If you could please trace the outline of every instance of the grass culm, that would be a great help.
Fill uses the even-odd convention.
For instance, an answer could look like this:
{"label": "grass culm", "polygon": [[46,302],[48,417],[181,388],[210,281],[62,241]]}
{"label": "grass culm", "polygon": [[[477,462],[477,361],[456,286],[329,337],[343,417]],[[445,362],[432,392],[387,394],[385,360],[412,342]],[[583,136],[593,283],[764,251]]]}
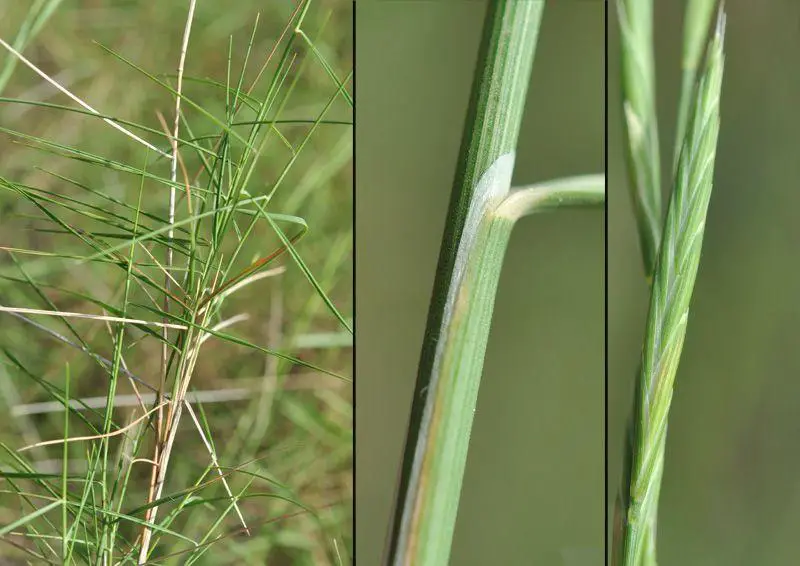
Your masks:
{"label": "grass culm", "polygon": [[385,558],[387,564],[410,566],[445,566],[449,561],[470,439],[497,288],[506,249],[514,224],[524,216],[571,207],[603,208],[605,200],[605,177],[601,174],[566,178],[526,187],[512,188],[511,184],[521,120],[527,94],[542,15],[547,9],[544,1],[492,0],[487,5],[483,34],[441,248],[417,378],[395,506],[395,514]]}

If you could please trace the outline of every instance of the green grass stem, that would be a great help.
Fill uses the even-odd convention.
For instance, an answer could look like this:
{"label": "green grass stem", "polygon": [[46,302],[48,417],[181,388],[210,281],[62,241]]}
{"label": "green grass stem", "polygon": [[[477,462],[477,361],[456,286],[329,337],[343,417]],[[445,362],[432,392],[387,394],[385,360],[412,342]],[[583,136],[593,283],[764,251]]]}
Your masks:
{"label": "green grass stem", "polygon": [[[466,457],[467,442],[475,400],[481,367],[473,367],[470,376],[464,376],[455,384],[466,388],[448,393],[454,387],[453,376],[443,374],[442,357],[468,255],[475,255],[476,237],[487,239],[486,211],[497,204],[510,187],[514,156],[544,3],[509,0],[492,0],[488,5],[459,159],[440,253],[418,373],[388,550],[387,560],[394,565],[439,565],[448,561]],[[450,450],[441,446],[438,436],[443,432],[461,434],[462,440]],[[447,400],[458,396],[467,406],[457,406]],[[444,429],[445,424],[455,424],[460,420],[458,431]]]}
{"label": "green grass stem", "polygon": [[605,179],[603,175],[580,177],[511,190],[516,146],[544,2],[496,0],[489,3],[468,114],[441,248],[413,402],[386,559],[392,565],[438,566],[448,564],[492,312],[505,250],[515,221],[524,215],[565,206],[598,206],[604,202]]}
{"label": "green grass stem", "polygon": [[631,194],[636,214],[642,256],[648,282],[652,277],[659,245],[663,207],[661,191],[658,130],[656,114],[654,57],[653,52],[653,0],[618,0],[617,5],[619,16],[622,50],[622,89],[624,116],[624,129]]}

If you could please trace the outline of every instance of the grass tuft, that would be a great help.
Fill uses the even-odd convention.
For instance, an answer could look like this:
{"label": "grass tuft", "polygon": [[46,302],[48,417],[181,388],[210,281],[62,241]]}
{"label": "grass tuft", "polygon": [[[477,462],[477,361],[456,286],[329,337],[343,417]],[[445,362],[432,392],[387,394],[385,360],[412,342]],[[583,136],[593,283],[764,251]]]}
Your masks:
{"label": "grass tuft", "polygon": [[[8,54],[0,78],[0,314],[5,332],[0,335],[0,403],[13,420],[0,435],[0,540],[13,557],[69,564],[235,563],[340,564],[352,552],[351,501],[352,420],[349,340],[315,342],[308,337],[352,335],[350,188],[352,110],[349,5],[345,2],[322,5],[306,0],[272,3],[259,18],[251,1],[220,11],[216,5],[193,1],[159,8],[157,19],[137,5],[87,9],[41,0],[26,9],[11,9],[0,28],[0,43]],[[85,35],[76,35],[71,18],[84,23],[99,13],[111,17]],[[8,23],[21,21],[14,45],[2,39]],[[109,21],[121,28],[104,35]]]}

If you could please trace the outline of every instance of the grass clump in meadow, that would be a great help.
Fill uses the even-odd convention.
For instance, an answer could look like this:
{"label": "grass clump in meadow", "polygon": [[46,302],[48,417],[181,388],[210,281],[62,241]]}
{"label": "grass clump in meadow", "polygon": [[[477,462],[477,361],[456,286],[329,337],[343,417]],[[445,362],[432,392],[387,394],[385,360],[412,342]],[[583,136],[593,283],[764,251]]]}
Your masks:
{"label": "grass clump in meadow", "polygon": [[352,6],[345,2],[277,2],[258,15],[257,3],[243,2],[222,10],[217,3],[186,1],[148,6],[119,3],[75,8],[57,0],[42,0],[3,8],[0,92],[0,404],[9,417],[0,433],[0,556],[68,564],[205,563],[344,564],[351,551],[352,448],[351,363],[351,272]]}

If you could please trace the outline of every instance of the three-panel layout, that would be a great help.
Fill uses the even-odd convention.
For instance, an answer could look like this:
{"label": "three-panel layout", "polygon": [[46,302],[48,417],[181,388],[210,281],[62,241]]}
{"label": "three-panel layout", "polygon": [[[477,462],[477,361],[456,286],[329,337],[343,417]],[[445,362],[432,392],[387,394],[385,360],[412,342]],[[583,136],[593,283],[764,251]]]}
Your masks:
{"label": "three-panel layout", "polygon": [[545,566],[780,566],[800,563],[800,298],[800,109],[800,2],[728,0],[241,0],[227,4],[209,0],[0,0],[0,413],[0,565]]}

